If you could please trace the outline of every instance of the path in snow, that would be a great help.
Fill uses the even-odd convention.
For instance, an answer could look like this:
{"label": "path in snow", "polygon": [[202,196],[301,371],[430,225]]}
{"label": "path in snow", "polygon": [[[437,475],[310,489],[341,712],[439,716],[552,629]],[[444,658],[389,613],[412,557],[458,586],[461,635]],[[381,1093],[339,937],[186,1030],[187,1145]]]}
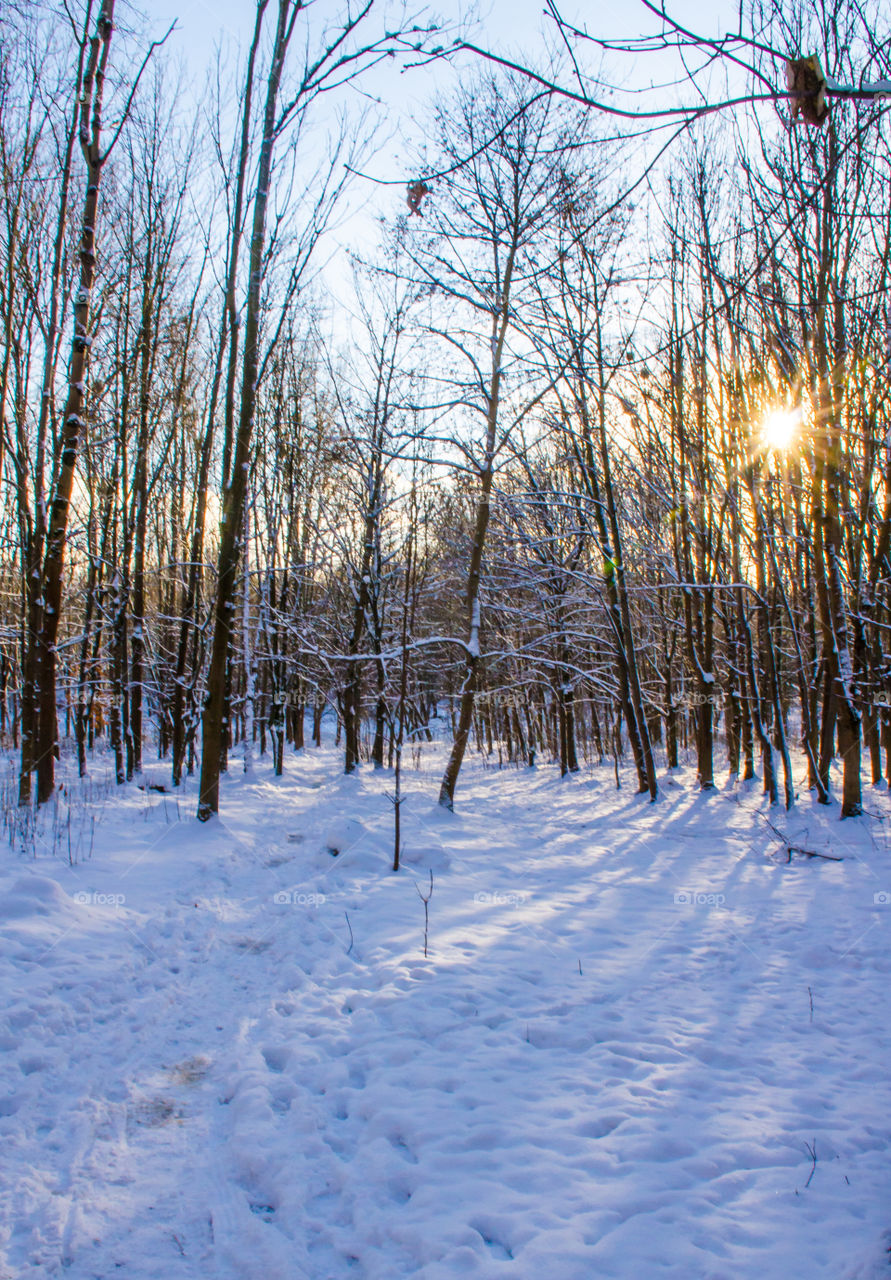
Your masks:
{"label": "path in snow", "polygon": [[[700,797],[674,779],[657,806],[612,786],[609,770],[561,783],[553,772],[466,768],[455,816],[436,809],[437,759],[415,777],[403,813],[408,862],[397,877],[388,870],[392,817],[385,775],[343,779],[333,752],[290,759],[287,778],[227,779],[222,821],[202,826],[191,818],[192,800],[109,787],[91,858],[71,867],[44,851],[34,860],[7,851],[2,862],[0,972],[6,993],[0,1132],[6,1176],[0,1198],[0,1277],[265,1280],[443,1280],[457,1276],[573,1280],[650,1277],[866,1280],[889,1275],[889,926],[891,907],[887,797],[871,797],[874,815],[852,823],[804,802],[787,826],[796,841],[846,859],[770,862],[775,846],[756,793]],[[422,888],[434,872],[429,957],[424,959]]]}

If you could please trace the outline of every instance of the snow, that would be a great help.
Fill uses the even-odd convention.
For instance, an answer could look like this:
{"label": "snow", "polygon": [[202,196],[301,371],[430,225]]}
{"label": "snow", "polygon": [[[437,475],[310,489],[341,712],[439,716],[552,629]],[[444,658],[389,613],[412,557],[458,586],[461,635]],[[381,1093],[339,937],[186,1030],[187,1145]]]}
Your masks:
{"label": "snow", "polygon": [[477,594],[473,599],[469,642],[466,647],[468,653],[471,658],[478,658],[480,654],[480,629],[481,621],[480,600]]}
{"label": "snow", "polygon": [[[435,745],[405,778],[403,870],[392,874],[392,777],[369,769],[347,779],[333,750],[290,756],[282,780],[260,759],[251,779],[234,770],[223,781],[220,821],[197,823],[193,779],[182,796],[115,787],[98,766],[84,799],[74,779],[37,834],[36,855],[7,848],[0,859],[2,1025],[0,1276],[189,1280],[371,1280],[480,1278],[786,1280],[791,1276],[868,1280],[888,1274],[891,1111],[888,1094],[891,889],[888,796],[875,792],[866,817],[845,822],[803,796],[796,814],[770,817],[793,845],[845,859],[791,857],[764,819],[764,797],[741,786],[702,797],[688,772],[672,772],[656,805],[612,784],[612,764],[561,782],[553,768],[499,770],[468,759],[452,815],[435,804],[443,756]],[[428,959],[423,956],[423,903],[433,870]],[[145,780],[167,781],[158,765]]]}

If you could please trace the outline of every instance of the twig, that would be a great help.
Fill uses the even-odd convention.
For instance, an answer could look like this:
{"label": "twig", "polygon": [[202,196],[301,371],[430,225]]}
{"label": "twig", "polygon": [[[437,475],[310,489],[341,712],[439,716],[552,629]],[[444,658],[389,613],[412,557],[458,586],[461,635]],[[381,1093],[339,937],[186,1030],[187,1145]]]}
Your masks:
{"label": "twig", "polygon": [[813,1023],[814,1011],[814,1003],[812,990],[810,986],[808,986],[808,990],[810,1005],[810,1022]]}
{"label": "twig", "polygon": [[791,862],[793,854],[814,858],[839,862],[845,859],[841,856],[827,854],[789,843],[786,834],[773,824],[764,814],[760,815],[771,830],[781,840],[787,855],[787,863]]}
{"label": "twig", "polygon": [[800,846],[788,845],[789,860],[793,853],[808,857],[839,862],[845,859],[841,856],[831,855],[808,849]]}
{"label": "twig", "polygon": [[425,920],[424,937],[424,955],[427,959],[428,951],[429,911],[428,905],[433,892],[434,880],[432,868],[429,873],[430,877],[430,884],[429,893],[425,896],[421,891],[416,881],[415,884],[416,890],[424,905]]}
{"label": "twig", "polygon": [[349,955],[353,948],[354,942],[353,933],[350,922],[349,917],[347,912],[345,911],[345,916],[349,931],[350,935],[350,944],[348,950],[346,954]]}
{"label": "twig", "polygon": [[815,1137],[812,1144],[805,1143],[806,1148],[812,1160],[812,1168],[808,1178],[805,1184],[805,1189],[808,1188],[816,1170],[817,1159],[816,1152],[816,1140]]}

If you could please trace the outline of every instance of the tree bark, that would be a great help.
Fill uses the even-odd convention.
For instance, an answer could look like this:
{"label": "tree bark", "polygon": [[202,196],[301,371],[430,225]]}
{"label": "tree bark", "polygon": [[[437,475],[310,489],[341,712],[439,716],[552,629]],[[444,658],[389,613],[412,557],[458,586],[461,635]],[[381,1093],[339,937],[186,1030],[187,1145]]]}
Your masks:
{"label": "tree bark", "polygon": [[290,29],[288,24],[289,0],[280,0],[278,20],[267,87],[263,130],[255,194],[249,268],[249,282],[245,324],[240,413],[230,480],[224,495],[213,634],[206,701],[202,721],[202,752],[197,817],[204,822],[219,811],[219,782],[224,745],[226,693],[226,672],[231,643],[235,587],[240,555],[240,538],[247,487],[259,365],[258,347],[266,222],[275,135],[276,105]]}
{"label": "tree bark", "polygon": [[80,141],[87,168],[87,182],[81,224],[79,289],[74,304],[74,332],[69,370],[69,383],[61,430],[59,467],[51,506],[42,576],[42,604],[35,663],[40,672],[36,759],[38,803],[50,800],[55,787],[55,754],[57,747],[56,704],[56,645],[62,601],[62,574],[74,475],[83,427],[84,384],[88,355],[92,340],[89,330],[92,293],[96,269],[95,240],[99,187],[104,159],[101,149],[103,90],[113,27],[114,0],[102,0],[84,76],[79,129]]}

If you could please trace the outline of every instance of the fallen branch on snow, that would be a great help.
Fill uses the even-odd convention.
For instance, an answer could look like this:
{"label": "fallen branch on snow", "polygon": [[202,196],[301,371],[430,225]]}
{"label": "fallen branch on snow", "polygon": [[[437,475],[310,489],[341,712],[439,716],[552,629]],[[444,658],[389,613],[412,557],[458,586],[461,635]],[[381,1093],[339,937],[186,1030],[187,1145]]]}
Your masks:
{"label": "fallen branch on snow", "polygon": [[793,855],[839,862],[844,860],[843,856],[824,853],[799,845],[789,843],[788,837],[767,818],[761,815],[770,829],[780,840],[786,852],[786,862],[779,865],[786,865],[791,862]]}

